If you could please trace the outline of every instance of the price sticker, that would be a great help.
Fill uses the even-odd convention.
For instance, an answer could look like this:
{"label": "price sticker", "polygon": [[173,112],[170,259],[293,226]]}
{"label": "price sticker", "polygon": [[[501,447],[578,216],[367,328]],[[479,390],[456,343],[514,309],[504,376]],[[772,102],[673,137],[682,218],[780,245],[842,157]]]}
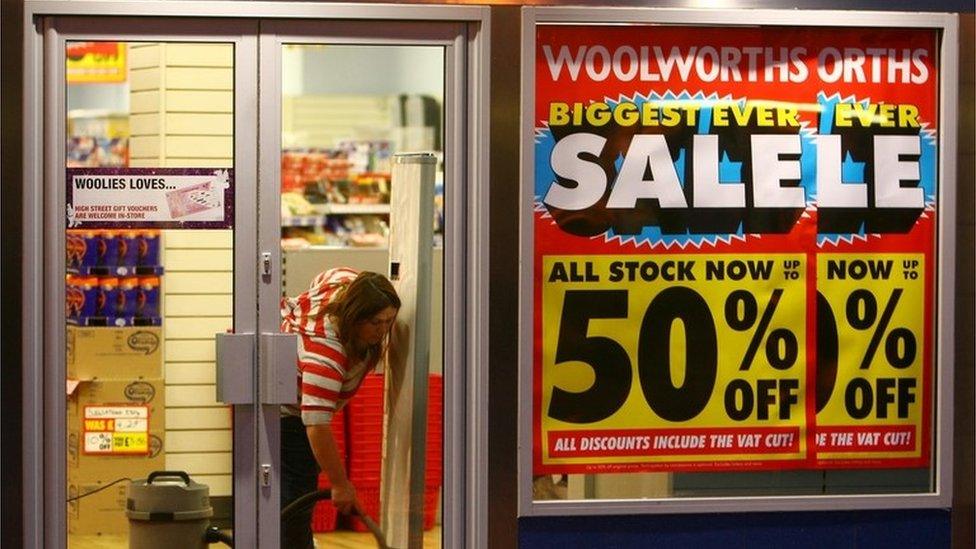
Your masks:
{"label": "price sticker", "polygon": [[818,344],[816,401],[817,415],[816,448],[819,460],[891,457],[921,458],[926,447],[918,438],[923,431],[927,350],[925,346],[925,258],[923,254],[822,254],[818,256]]}
{"label": "price sticker", "polygon": [[542,466],[573,466],[559,470],[595,471],[612,464],[617,468],[642,470],[713,467],[717,463],[751,469],[768,460],[801,460],[805,458],[806,396],[806,259],[804,254],[656,255],[642,256],[544,256],[541,277],[541,432]]}
{"label": "price sticker", "polygon": [[149,418],[148,406],[108,405],[101,406],[86,406],[82,422],[84,446],[83,450],[85,454],[114,455],[146,455],[150,453]]}
{"label": "price sticker", "polygon": [[149,440],[148,433],[140,433],[114,432],[112,438],[114,453],[123,454],[145,454],[149,453]]}

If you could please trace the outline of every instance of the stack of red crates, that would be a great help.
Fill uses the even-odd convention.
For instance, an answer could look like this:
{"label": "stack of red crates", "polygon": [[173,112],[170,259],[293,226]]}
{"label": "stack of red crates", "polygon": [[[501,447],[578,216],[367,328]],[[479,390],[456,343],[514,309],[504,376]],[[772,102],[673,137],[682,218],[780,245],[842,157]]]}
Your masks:
{"label": "stack of red crates", "polygon": [[[368,374],[364,379],[357,393],[347,404],[350,440],[347,470],[350,480],[356,488],[358,498],[366,514],[378,522],[380,507],[380,492],[383,434],[384,388],[384,376],[376,374]],[[365,525],[357,519],[351,517],[349,526],[358,531],[368,531]]]}
{"label": "stack of red crates", "polygon": [[[367,375],[356,396],[347,405],[350,439],[348,463],[348,474],[357,491],[358,498],[367,514],[378,521],[380,508],[380,492],[383,434],[383,419],[384,397],[382,375]],[[424,529],[434,527],[443,472],[442,460],[443,418],[443,383],[441,374],[431,374],[429,382],[425,485],[424,504]],[[351,528],[358,531],[367,531],[366,525],[353,517],[350,521]]]}
{"label": "stack of red crates", "polygon": [[424,501],[424,530],[430,530],[434,525],[438,508],[438,498],[442,483],[443,467],[443,378],[440,374],[431,374],[428,379],[428,403],[425,486]]}
{"label": "stack of red crates", "polygon": [[[337,525],[338,511],[331,499],[318,501],[313,509],[312,522],[312,532],[330,532],[335,530]],[[334,414],[330,425],[341,458],[344,462],[347,458],[346,429],[345,411],[341,410]],[[325,472],[319,474],[318,489],[331,488],[330,482]]]}

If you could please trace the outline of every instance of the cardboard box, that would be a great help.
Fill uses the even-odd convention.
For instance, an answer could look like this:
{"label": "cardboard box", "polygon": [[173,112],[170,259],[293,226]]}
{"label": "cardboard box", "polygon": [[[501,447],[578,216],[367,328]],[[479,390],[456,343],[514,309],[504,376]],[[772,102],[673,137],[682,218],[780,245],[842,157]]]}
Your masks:
{"label": "cardboard box", "polygon": [[74,379],[86,379],[105,378],[109,379],[150,378],[162,378],[162,327],[89,327],[67,326],[66,340],[67,352],[66,359],[67,377]]}
{"label": "cardboard box", "polygon": [[[121,482],[103,490],[67,503],[68,527],[68,534],[128,534],[128,519],[126,515],[126,497],[128,482]],[[88,482],[75,479],[69,473],[68,482],[68,498],[91,492],[105,486],[106,482]]]}
{"label": "cardboard box", "polygon": [[[67,408],[67,463],[69,476],[80,481],[93,482],[109,482],[121,477],[144,478],[152,471],[165,469],[165,407],[164,380],[160,378],[111,380],[100,379],[80,382],[68,397]],[[149,412],[148,429],[148,454],[128,455],[108,455],[86,454],[84,450],[84,415],[86,406],[103,406],[107,405],[146,406]]]}

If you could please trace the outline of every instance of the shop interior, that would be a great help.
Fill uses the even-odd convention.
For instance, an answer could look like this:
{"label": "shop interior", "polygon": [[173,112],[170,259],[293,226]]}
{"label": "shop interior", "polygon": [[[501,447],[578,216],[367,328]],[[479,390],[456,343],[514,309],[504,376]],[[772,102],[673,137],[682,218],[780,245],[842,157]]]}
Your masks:
{"label": "shop interior", "polygon": [[[104,229],[68,228],[65,239],[67,253],[66,302],[68,546],[77,549],[126,547],[129,524],[125,511],[127,482],[112,483],[120,479],[140,479],[157,470],[186,471],[194,481],[208,485],[215,526],[231,529],[233,508],[231,407],[216,401],[214,336],[234,327],[234,229],[147,229],[135,223],[131,227]],[[318,272],[337,265],[385,273],[389,262],[391,157],[400,152],[430,151],[439,158],[435,186],[431,339],[424,503],[424,547],[440,547],[443,418],[442,316],[444,49],[430,46],[295,45],[281,50],[281,208],[282,296],[298,296]],[[232,44],[73,42],[66,47],[66,168],[234,168],[234,69]],[[356,398],[334,418],[332,428],[365,511],[378,519],[380,511],[380,449],[383,444],[383,373],[370,374]],[[148,423],[130,452],[97,448],[93,410],[105,405],[129,407]],[[339,515],[329,501],[318,502],[312,519],[317,543],[328,546],[373,547],[373,537],[360,520]]]}

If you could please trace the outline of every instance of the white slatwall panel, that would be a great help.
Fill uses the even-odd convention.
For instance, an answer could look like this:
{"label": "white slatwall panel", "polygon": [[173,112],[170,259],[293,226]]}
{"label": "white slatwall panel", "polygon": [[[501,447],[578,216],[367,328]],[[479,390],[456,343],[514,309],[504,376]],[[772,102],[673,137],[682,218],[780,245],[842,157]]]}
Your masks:
{"label": "white slatwall panel", "polygon": [[[230,429],[232,424],[230,407],[211,407],[209,408],[167,408],[166,413],[167,437],[169,432],[179,430]],[[170,456],[167,454],[167,463]]]}
{"label": "white slatwall panel", "polygon": [[177,470],[186,470],[196,478],[205,477],[213,496],[229,495],[231,464],[231,410],[215,401],[214,334],[224,332],[233,326],[233,268],[232,231],[166,231],[164,242],[164,258],[166,269],[163,300],[165,313],[164,338],[167,353],[165,366],[167,405],[167,440],[174,440],[168,446],[166,466]]}
{"label": "white slatwall panel", "polygon": [[211,431],[179,431],[171,434],[167,439],[167,446],[171,451],[186,452],[218,452],[222,451],[231,445],[231,435],[230,431],[220,432],[216,434]]}
{"label": "white slatwall panel", "polygon": [[283,134],[284,146],[322,147],[326,148],[335,147],[338,141],[352,139],[384,139],[389,138],[391,130],[400,123],[393,119],[397,111],[396,97],[387,95],[379,96],[358,95],[354,96],[338,95],[283,96]]}
{"label": "white slatwall panel", "polygon": [[[214,334],[225,331],[233,326],[233,231],[196,231],[164,230],[162,259],[165,270],[162,286],[164,369],[167,401],[166,416],[166,469],[185,470],[210,488],[210,496],[231,496],[231,409],[215,402]],[[134,167],[194,167],[221,168],[233,166],[233,47],[229,44],[132,44],[129,55],[130,67],[132,132],[130,142],[130,165]]]}
{"label": "white slatwall panel", "polygon": [[165,380],[168,385],[213,385],[215,382],[215,364],[211,361],[205,362],[168,362]]}

